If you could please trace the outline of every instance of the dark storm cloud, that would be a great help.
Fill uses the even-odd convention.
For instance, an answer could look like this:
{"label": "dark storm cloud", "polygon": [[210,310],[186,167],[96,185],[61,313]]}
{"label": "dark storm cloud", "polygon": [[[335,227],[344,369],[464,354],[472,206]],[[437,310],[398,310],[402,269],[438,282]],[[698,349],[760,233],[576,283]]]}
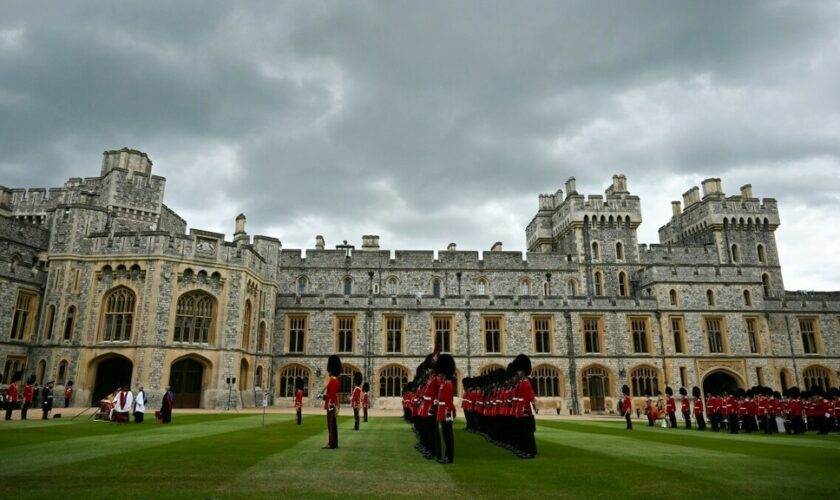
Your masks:
{"label": "dark storm cloud", "polygon": [[835,88],[840,66],[837,5],[814,2],[304,2],[296,4],[207,2],[57,3],[47,6],[21,2],[4,5],[0,23],[0,183],[15,186],[59,185],[69,176],[98,174],[98,152],[127,145],[149,152],[157,173],[168,178],[166,202],[196,227],[230,232],[235,214],[247,213],[250,232],[279,236],[287,247],[312,247],[314,234],[325,234],[328,244],[377,232],[386,248],[443,248],[452,240],[462,248],[485,250],[501,239],[507,249],[524,249],[524,228],[534,214],[537,193],[560,189],[568,176],[576,175],[580,192],[600,193],[615,173],[626,173],[632,191],[642,196],[645,221],[639,239],[655,243],[657,228],[669,219],[669,201],[706,177],[722,177],[728,194],[751,182],[757,195],[779,198],[783,224],[778,235],[789,288],[838,288],[840,272],[805,266],[807,249],[840,236],[839,229],[816,235],[804,226],[838,211],[840,201],[831,189],[840,171],[840,100]]}

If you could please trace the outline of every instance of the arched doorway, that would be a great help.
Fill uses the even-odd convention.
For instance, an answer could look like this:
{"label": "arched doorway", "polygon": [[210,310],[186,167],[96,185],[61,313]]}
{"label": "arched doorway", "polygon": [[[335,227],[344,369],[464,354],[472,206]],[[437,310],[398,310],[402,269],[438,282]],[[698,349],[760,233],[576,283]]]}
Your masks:
{"label": "arched doorway", "polygon": [[248,387],[249,363],[244,359],[242,359],[240,364],[239,385],[239,391],[245,391]]}
{"label": "arched doorway", "polygon": [[737,377],[730,373],[725,371],[720,370],[709,373],[705,376],[703,382],[703,391],[707,394],[721,394],[725,393],[734,394],[742,385],[737,378]]}
{"label": "arched doorway", "polygon": [[117,355],[106,358],[99,362],[96,369],[96,375],[91,404],[95,406],[120,386],[129,386],[131,382],[133,367],[132,361],[122,356]]}
{"label": "arched doorway", "polygon": [[174,406],[177,408],[199,408],[201,404],[201,396],[204,370],[204,366],[197,360],[190,358],[186,358],[172,364],[170,372],[169,384],[174,394]]}
{"label": "arched doorway", "polygon": [[609,390],[610,374],[606,369],[600,366],[594,365],[583,370],[581,374],[581,385],[583,397],[588,398],[589,404],[589,410],[592,412],[602,412],[606,410],[605,398],[610,396]]}

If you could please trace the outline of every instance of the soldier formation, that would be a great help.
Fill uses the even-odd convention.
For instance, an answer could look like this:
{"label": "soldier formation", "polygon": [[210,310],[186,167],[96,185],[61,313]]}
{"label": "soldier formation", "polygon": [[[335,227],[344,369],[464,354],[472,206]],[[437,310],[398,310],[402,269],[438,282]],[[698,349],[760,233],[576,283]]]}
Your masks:
{"label": "soldier formation", "polygon": [[[21,420],[27,420],[28,414],[28,410],[33,406],[38,404],[39,397],[41,401],[42,419],[47,419],[52,410],[54,397],[52,392],[54,384],[54,380],[46,383],[40,389],[35,383],[35,375],[31,376],[25,385],[21,388],[19,382],[20,378],[19,373],[8,386],[0,392],[0,406],[5,412],[5,420],[11,420],[13,415],[16,410],[20,409],[21,413]],[[65,399],[66,407],[69,403],[69,398]],[[72,381],[70,381],[67,386],[72,388]]]}

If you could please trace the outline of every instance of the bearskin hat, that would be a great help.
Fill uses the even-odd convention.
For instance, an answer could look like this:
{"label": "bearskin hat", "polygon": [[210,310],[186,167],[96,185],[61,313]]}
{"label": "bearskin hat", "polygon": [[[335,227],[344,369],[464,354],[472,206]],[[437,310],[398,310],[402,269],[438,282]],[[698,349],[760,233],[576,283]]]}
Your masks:
{"label": "bearskin hat", "polygon": [[334,354],[329,356],[327,364],[327,370],[330,375],[335,376],[339,376],[342,366],[340,358]]}
{"label": "bearskin hat", "polygon": [[671,387],[669,386],[667,386],[665,391],[666,393],[666,395],[671,396],[673,395],[673,391]]}
{"label": "bearskin hat", "polygon": [[516,374],[516,367],[515,367],[513,362],[512,362],[507,365],[506,372],[506,376],[508,379],[512,379]]}
{"label": "bearskin hat", "polygon": [[681,387],[679,390],[679,394],[684,397],[687,396],[688,393],[685,387]]}
{"label": "bearskin hat", "polygon": [[839,395],[840,397],[840,390],[837,389],[839,388],[832,387],[829,392],[829,393],[832,398],[837,398]]}
{"label": "bearskin hat", "polygon": [[773,397],[776,399],[782,399],[782,394],[778,391],[773,391],[772,393],[772,397]]}
{"label": "bearskin hat", "polygon": [[445,378],[451,379],[454,377],[456,366],[454,358],[448,354],[441,354],[437,361],[436,369],[436,373],[442,374]]}
{"label": "bearskin hat", "polygon": [[745,397],[746,396],[746,392],[744,389],[740,389],[740,387],[736,392],[736,397],[741,398]]}
{"label": "bearskin hat", "polygon": [[72,387],[74,384],[73,380],[69,380],[66,385],[69,387]]}
{"label": "bearskin hat", "polygon": [[432,354],[427,355],[424,361],[425,367],[426,369],[430,369],[434,370],[438,357],[439,356],[434,353],[430,353]]}
{"label": "bearskin hat", "polygon": [[698,398],[702,396],[701,390],[698,386],[694,386],[692,389],[692,391],[693,397]]}
{"label": "bearskin hat", "polygon": [[36,376],[35,374],[31,374],[29,378],[27,380],[27,384],[32,385],[30,384],[34,384],[36,380]]}
{"label": "bearskin hat", "polygon": [[791,398],[796,398],[800,397],[800,389],[795,386],[788,389],[788,396]]}
{"label": "bearskin hat", "polygon": [[304,382],[302,378],[301,377],[297,377],[295,380],[295,386],[296,390],[303,390],[304,386]]}
{"label": "bearskin hat", "polygon": [[368,382],[364,382],[362,388],[364,392],[369,392],[370,390],[370,385]]}
{"label": "bearskin hat", "polygon": [[359,386],[361,385],[363,381],[363,377],[361,373],[362,372],[355,372],[353,376],[353,381],[355,386]]}
{"label": "bearskin hat", "polygon": [[625,384],[622,388],[622,392],[625,396],[629,396],[630,392],[630,390],[629,386]]}
{"label": "bearskin hat", "polygon": [[524,372],[526,376],[530,375],[532,370],[532,366],[530,358],[524,354],[520,354],[514,359],[513,364],[516,370]]}

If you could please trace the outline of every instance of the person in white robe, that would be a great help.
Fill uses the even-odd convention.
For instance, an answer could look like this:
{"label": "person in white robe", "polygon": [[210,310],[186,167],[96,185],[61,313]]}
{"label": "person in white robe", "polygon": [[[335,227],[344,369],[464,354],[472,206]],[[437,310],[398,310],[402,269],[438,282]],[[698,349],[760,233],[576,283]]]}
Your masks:
{"label": "person in white robe", "polygon": [[142,423],[144,418],[145,408],[147,400],[147,397],[143,387],[141,386],[134,400],[134,413],[135,423]]}
{"label": "person in white robe", "polygon": [[122,423],[128,423],[128,415],[132,407],[133,401],[133,394],[125,387],[121,387],[119,391],[116,393],[113,404],[114,404],[114,413],[116,421]]}

